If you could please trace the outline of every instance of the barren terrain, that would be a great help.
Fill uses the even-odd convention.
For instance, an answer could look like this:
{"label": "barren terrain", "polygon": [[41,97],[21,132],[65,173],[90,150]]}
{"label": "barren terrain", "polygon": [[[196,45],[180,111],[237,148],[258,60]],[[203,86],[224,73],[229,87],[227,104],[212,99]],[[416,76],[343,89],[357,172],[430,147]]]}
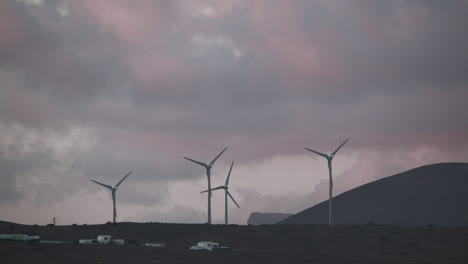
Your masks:
{"label": "barren terrain", "polygon": [[[0,263],[176,263],[468,263],[468,227],[452,227],[448,228],[432,226],[416,227],[404,227],[375,225],[370,223],[366,225],[267,225],[257,226],[143,223],[128,223],[92,225],[52,226],[34,226],[0,222],[0,233],[22,233],[39,235],[42,240],[57,240],[76,241],[81,238],[94,238],[101,234],[109,234],[116,238],[137,241],[134,245],[117,246],[113,245],[45,244],[4,241],[0,241]],[[192,251],[188,248],[201,240],[210,240],[234,248],[224,252]],[[141,247],[140,244],[146,242],[164,242],[168,246],[162,249]]]}

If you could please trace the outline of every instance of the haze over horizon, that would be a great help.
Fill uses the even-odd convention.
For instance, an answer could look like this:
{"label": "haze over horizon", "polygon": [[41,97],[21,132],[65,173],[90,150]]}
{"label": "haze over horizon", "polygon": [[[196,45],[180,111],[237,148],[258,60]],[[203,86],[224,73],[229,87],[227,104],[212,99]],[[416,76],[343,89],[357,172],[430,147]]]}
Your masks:
{"label": "haze over horizon", "polygon": [[[0,220],[29,224],[47,224],[56,216],[58,224],[104,223],[112,220],[112,200],[108,191],[88,179],[114,185],[129,171],[134,171],[117,190],[117,221],[142,221],[204,223],[206,219],[206,194],[200,194],[207,186],[204,169],[184,160],[183,155],[207,163],[225,147],[229,147],[212,169],[212,187],[224,184],[231,161],[235,161],[230,182],[230,191],[242,209],[229,205],[230,223],[245,224],[251,211],[295,213],[327,199],[328,185],[327,163],[322,158],[305,151],[304,146],[330,154],[345,138],[351,138],[333,160],[335,195],[369,182],[423,165],[440,162],[467,162],[468,100],[468,37],[466,33],[468,1],[370,1],[360,0],[344,1],[214,0],[208,1],[0,0]],[[213,223],[224,223],[224,194],[213,193]]]}

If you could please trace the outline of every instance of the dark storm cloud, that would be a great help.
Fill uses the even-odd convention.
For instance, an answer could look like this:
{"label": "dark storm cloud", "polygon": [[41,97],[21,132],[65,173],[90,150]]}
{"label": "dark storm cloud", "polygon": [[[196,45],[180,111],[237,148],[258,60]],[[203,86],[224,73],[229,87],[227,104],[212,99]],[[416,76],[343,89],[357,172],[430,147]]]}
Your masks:
{"label": "dark storm cloud", "polygon": [[[27,29],[18,51],[8,53],[22,55],[4,59],[8,61],[20,60],[23,67],[34,67],[29,73],[35,75],[33,84],[37,87],[37,80],[43,80],[52,87],[52,92],[63,93],[69,99],[78,100],[81,95],[98,93],[100,89],[108,89],[106,95],[126,83],[141,87],[132,87],[136,102],[161,102],[161,97],[182,106],[213,103],[217,109],[216,100],[252,105],[276,103],[280,100],[296,100],[301,91],[313,101],[324,96],[342,101],[367,91],[381,91],[401,88],[405,82],[434,83],[435,78],[445,84],[465,82],[463,71],[465,61],[467,40],[462,28],[464,4],[413,1],[409,4],[402,1],[358,1],[341,5],[319,1],[297,2],[293,4],[277,3],[284,11],[260,1],[256,6],[238,5],[221,18],[190,18],[188,11],[175,12],[176,18],[165,22],[166,31],[155,25],[155,33],[146,28],[135,28],[133,33],[123,23],[131,19],[133,15],[123,16],[120,22],[102,32],[103,23],[118,22],[118,15],[98,17],[88,9],[78,6],[70,10],[85,10],[63,18],[46,15],[55,11],[49,4],[42,7],[14,6],[18,16],[26,18],[16,23]],[[132,6],[117,2],[112,10],[134,14],[147,8],[166,10],[167,6],[148,3]],[[233,59],[228,57],[232,47],[230,43],[219,41],[224,37],[252,58],[240,58],[234,68],[222,69]],[[307,53],[315,50],[319,54],[325,76],[321,76],[312,69],[301,68],[313,64]],[[103,1],[95,4],[93,12],[106,11]],[[261,7],[264,13],[272,12],[261,19],[254,18]],[[180,83],[176,79],[186,78],[195,75],[191,83]],[[173,74],[160,66],[171,69],[184,70],[188,71]],[[144,61],[142,57],[148,56],[165,62]],[[134,43],[137,39],[150,40],[157,43]],[[136,59],[137,65],[132,65],[124,59]],[[42,72],[38,68],[51,68],[50,73]],[[197,35],[200,43],[190,43]],[[175,26],[178,33],[168,33]],[[287,89],[296,91],[289,97]],[[335,96],[339,91],[345,96]],[[152,44],[156,44],[154,50],[150,50]],[[43,61],[47,67],[39,67]],[[210,63],[218,65],[213,68]]]}
{"label": "dark storm cloud", "polygon": [[468,37],[463,32],[463,26],[466,19],[464,13],[468,5],[462,1],[400,1],[354,1],[339,5],[335,3],[329,3],[316,1],[306,1],[298,14],[298,20],[299,24],[310,39],[314,39],[319,48],[331,56],[341,76],[355,85],[367,85],[363,87],[353,87],[353,91],[363,88],[367,90],[372,87],[378,90],[391,87],[373,87],[377,85],[391,85],[395,89],[402,89],[406,82],[415,83],[428,83],[448,86],[466,84],[467,78],[462,69],[466,66]]}

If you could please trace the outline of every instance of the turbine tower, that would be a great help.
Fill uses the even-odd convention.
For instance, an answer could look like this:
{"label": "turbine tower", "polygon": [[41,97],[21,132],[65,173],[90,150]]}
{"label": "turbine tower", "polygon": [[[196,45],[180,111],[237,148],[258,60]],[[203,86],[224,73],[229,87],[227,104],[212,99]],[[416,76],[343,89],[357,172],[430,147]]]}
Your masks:
{"label": "turbine tower", "polygon": [[308,148],[305,148],[305,149],[323,157],[327,159],[328,163],[329,173],[329,183],[330,181],[329,188],[329,225],[333,225],[333,212],[332,197],[333,199],[332,191],[333,187],[332,172],[332,161],[335,155],[339,150],[349,139],[348,137],[332,154],[328,155]]}
{"label": "turbine tower", "polygon": [[107,188],[111,190],[113,202],[113,223],[116,223],[117,212],[116,211],[116,197],[115,195],[119,185],[133,172],[131,171],[124,177],[114,186],[107,185],[91,179],[91,181],[102,186]]}
{"label": "turbine tower", "polygon": [[[225,223],[227,226],[228,222],[228,201],[227,197],[229,196],[238,208],[240,208],[240,207],[234,199],[228,190],[229,186],[229,182],[230,176],[234,162],[232,162],[228,175],[226,180],[225,185],[219,186],[215,188],[214,187],[211,191],[219,190],[220,189],[224,189],[225,191]],[[201,193],[208,192],[208,190],[204,190],[206,191],[202,191]]]}
{"label": "turbine tower", "polygon": [[187,157],[184,157],[184,159],[188,160],[202,166],[206,169],[206,173],[208,180],[208,224],[211,224],[211,199],[212,195],[211,190],[211,174],[210,176],[211,169],[213,165],[220,156],[226,151],[228,147],[227,147],[219,153],[211,162],[207,164],[207,163],[200,162]]}

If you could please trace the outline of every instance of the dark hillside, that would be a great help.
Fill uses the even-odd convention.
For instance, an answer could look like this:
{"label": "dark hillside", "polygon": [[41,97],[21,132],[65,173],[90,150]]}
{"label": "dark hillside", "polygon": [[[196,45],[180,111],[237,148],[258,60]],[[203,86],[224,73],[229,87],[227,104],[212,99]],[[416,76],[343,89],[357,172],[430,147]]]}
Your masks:
{"label": "dark hillside", "polygon": [[[468,225],[468,163],[440,163],[417,168],[372,182],[343,193],[333,198],[334,214],[334,224],[362,224],[370,222],[381,224],[408,226],[423,226],[429,224],[440,226],[461,226]],[[278,223],[281,224],[328,224],[328,200],[314,206],[296,214]]]}

